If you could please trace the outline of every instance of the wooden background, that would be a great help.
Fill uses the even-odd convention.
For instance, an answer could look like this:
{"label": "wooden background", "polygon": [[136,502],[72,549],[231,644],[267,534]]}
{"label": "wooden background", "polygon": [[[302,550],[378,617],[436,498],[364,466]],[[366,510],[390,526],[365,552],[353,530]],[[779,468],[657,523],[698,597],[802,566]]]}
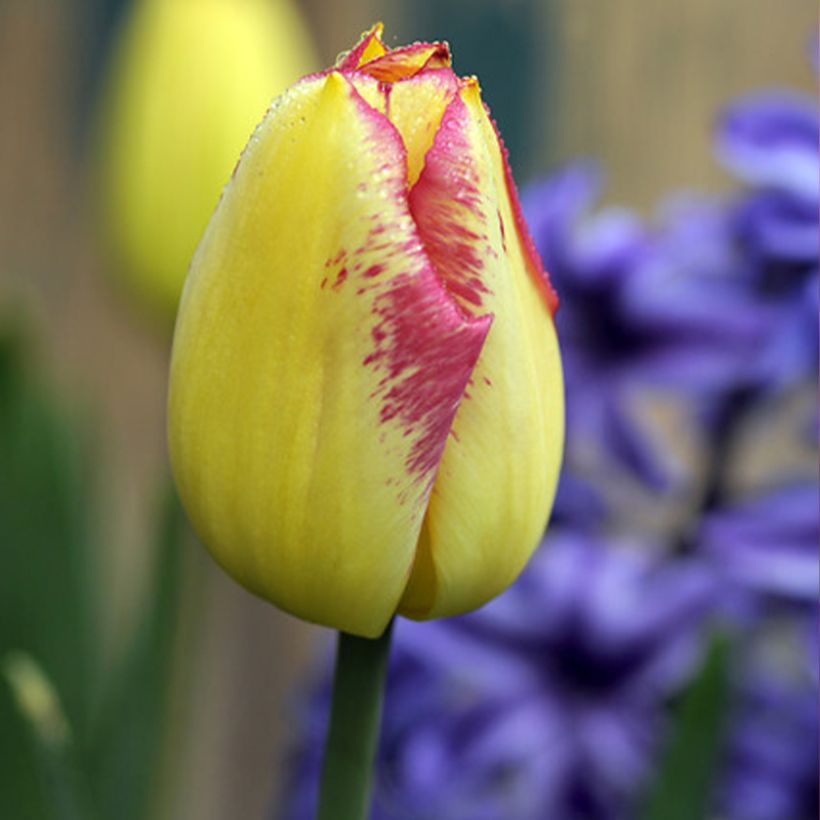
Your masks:
{"label": "wooden background", "polygon": [[[555,0],[551,2],[451,0],[393,2],[304,0],[303,9],[314,30],[323,60],[330,61],[376,18],[385,20],[389,41],[435,35],[452,41],[459,71],[478,74],[514,153],[520,182],[578,155],[599,157],[609,175],[608,199],[649,212],[656,201],[675,187],[719,190],[728,184],[710,154],[710,127],[719,106],[734,95],[763,86],[786,85],[814,92],[816,87],[808,57],[809,37],[818,30],[814,0],[688,0],[684,4],[645,0]],[[99,523],[107,549],[100,559],[106,570],[107,629],[111,648],[138,615],[143,540],[154,487],[165,471],[164,431],[165,342],[135,316],[110,285],[89,203],[81,112],[89,108],[87,67],[96,65],[100,43],[94,39],[88,4],[51,0],[0,0],[0,310],[25,310],[31,317],[48,371],[72,403],[94,414],[104,462],[99,481],[107,512]],[[289,720],[289,694],[325,633],[294,621],[253,599],[216,571],[200,550],[192,552],[185,624],[181,640],[180,679],[175,692],[174,746],[163,802],[164,816],[178,820],[264,817]]]}

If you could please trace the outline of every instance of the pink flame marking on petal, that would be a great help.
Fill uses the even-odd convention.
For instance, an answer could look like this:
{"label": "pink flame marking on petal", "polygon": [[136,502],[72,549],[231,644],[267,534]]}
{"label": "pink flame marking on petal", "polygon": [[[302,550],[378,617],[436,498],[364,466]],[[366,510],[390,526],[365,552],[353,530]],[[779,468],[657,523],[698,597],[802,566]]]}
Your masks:
{"label": "pink flame marking on petal", "polygon": [[515,183],[509,163],[509,153],[503,141],[496,123],[492,116],[488,106],[484,104],[486,114],[491,124],[500,148],[508,197],[515,222],[519,239],[529,271],[544,296],[550,313],[554,316],[559,304],[559,298],[551,283],[548,272],[544,269],[540,256],[537,251],[524,217]]}
{"label": "pink flame marking on petal", "polygon": [[[478,317],[470,322],[460,319],[460,327],[450,327],[446,333],[441,332],[442,319],[449,326],[453,305],[441,289],[410,275],[401,275],[395,279],[390,289],[377,297],[373,311],[379,319],[372,333],[376,349],[365,359],[365,363],[377,366],[384,374],[380,418],[383,423],[398,418],[403,426],[403,436],[417,436],[407,462],[408,472],[433,482],[446,439],[492,320],[491,316]],[[430,279],[436,275],[428,270]]]}
{"label": "pink flame marking on petal", "polygon": [[[455,297],[464,311],[473,315],[481,308],[483,297],[490,292],[485,269],[486,254],[493,252],[486,233],[486,218],[482,207],[484,196],[480,189],[478,175],[471,158],[475,149],[468,140],[469,112],[461,97],[455,95],[446,109],[432,146],[426,155],[424,168],[409,196],[410,207],[429,256],[445,286]],[[464,225],[465,211],[475,220],[480,233]]]}
{"label": "pink flame marking on petal", "polygon": [[[345,78],[360,116],[370,126],[371,138],[360,148],[389,158],[382,168],[382,191],[398,205],[398,222],[384,228],[381,222],[370,229],[365,246],[350,253],[349,276],[358,280],[357,295],[371,299],[374,324],[371,330],[372,350],[364,357],[363,364],[379,373],[379,384],[372,397],[381,402],[379,417],[382,424],[399,422],[403,436],[413,438],[404,466],[415,481],[425,482],[425,493],[432,487],[448,434],[492,322],[492,316],[472,317],[465,314],[443,285],[423,246],[409,210],[406,188],[406,149],[396,128],[360,96],[351,82]],[[386,282],[384,274],[395,269],[397,261],[405,269]]]}

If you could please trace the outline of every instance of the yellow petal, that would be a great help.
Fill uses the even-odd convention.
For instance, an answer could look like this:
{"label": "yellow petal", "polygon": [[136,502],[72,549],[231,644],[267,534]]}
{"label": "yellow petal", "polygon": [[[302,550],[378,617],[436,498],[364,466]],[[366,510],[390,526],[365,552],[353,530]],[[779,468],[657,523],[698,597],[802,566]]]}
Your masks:
{"label": "yellow petal", "polygon": [[494,320],[447,443],[426,516],[414,569],[399,612],[413,618],[449,616],[475,609],[505,589],[518,576],[540,539],[552,503],[563,446],[563,392],[560,362],[552,318],[552,297],[531,249],[500,143],[481,103],[476,83],[468,83],[447,109],[421,175],[410,196],[411,208],[432,262],[465,312],[494,315]]}
{"label": "yellow petal", "polygon": [[337,59],[336,68],[343,72],[352,71],[371,61],[379,58],[386,54],[388,50],[382,41],[384,27],[382,22],[374,24],[368,31],[363,33],[358,43],[348,52],[344,53]]}
{"label": "yellow petal", "polygon": [[307,79],[280,97],[253,136],[196,253],[180,307],[173,351],[169,405],[169,438],[174,474],[193,525],[218,562],[245,586],[299,617],[361,635],[378,636],[393,614],[406,583],[433,480],[452,421],[487,332],[490,320],[467,318],[449,296],[425,254],[407,204],[405,152],[398,133],[383,115],[368,105],[347,77],[335,73]]}
{"label": "yellow petal", "polygon": [[392,85],[389,94],[389,118],[399,131],[406,146],[408,167],[408,184],[411,188],[418,180],[427,152],[433,143],[445,110],[457,91],[459,82],[452,70],[446,69],[429,70]]}
{"label": "yellow petal", "polygon": [[370,76],[383,82],[392,83],[402,79],[413,77],[423,70],[431,70],[451,67],[451,57],[447,43],[415,43],[411,45],[390,51],[374,59],[361,59],[359,69]]}
{"label": "yellow petal", "polygon": [[134,5],[115,55],[100,120],[100,208],[108,240],[131,289],[153,312],[167,322],[173,318],[191,257],[241,150],[274,96],[316,66],[313,50],[297,11],[285,0],[141,0]]}

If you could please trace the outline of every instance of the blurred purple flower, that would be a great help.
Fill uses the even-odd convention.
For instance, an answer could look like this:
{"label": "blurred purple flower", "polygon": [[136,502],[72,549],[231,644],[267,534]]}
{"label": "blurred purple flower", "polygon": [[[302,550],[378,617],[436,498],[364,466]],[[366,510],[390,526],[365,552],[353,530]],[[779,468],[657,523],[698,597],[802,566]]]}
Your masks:
{"label": "blurred purple flower", "polygon": [[739,644],[744,654],[735,670],[734,711],[719,804],[727,820],[812,820],[818,816],[818,692],[817,669],[818,647],[818,591],[820,572],[817,549],[820,524],[817,482],[805,482],[775,488],[759,497],[746,500],[708,516],[701,530],[703,553],[714,561],[716,577],[723,579],[729,611],[739,617]]}
{"label": "blurred purple flower", "polygon": [[751,594],[760,605],[769,606],[771,598],[816,607],[820,585],[820,563],[817,550],[820,537],[820,511],[818,507],[818,487],[815,481],[773,488],[767,493],[714,513],[704,521],[700,539],[704,550],[715,562],[716,571],[745,596]]}
{"label": "blurred purple flower", "polygon": [[725,388],[728,381],[744,371],[750,346],[762,344],[769,326],[770,311],[751,296],[743,260],[730,240],[731,218],[722,204],[705,200],[679,200],[662,211],[660,222],[652,231],[643,226],[634,214],[614,207],[580,219],[600,194],[600,179],[592,165],[577,165],[524,192],[523,203],[537,246],[561,296],[561,307],[556,318],[565,360],[570,400],[581,406],[594,396],[597,405],[602,394],[626,385],[662,385],[687,394]]}
{"label": "blurred purple flower", "polygon": [[[468,818],[472,820],[607,820],[624,817],[650,772],[663,733],[665,702],[684,684],[699,661],[700,634],[714,601],[714,584],[702,566],[690,559],[673,562],[654,559],[651,544],[608,546],[568,533],[555,533],[526,573],[504,596],[475,614],[448,621],[418,624],[401,620],[396,627],[394,656],[389,675],[373,817],[377,820]],[[328,692],[326,684],[320,694],[322,718],[314,707],[310,736],[302,738],[301,765],[288,792],[287,820],[308,820],[316,787]]]}
{"label": "blurred purple flower", "polygon": [[818,256],[819,250],[818,207],[820,183],[820,128],[816,101],[809,97],[780,91],[750,95],[727,108],[720,120],[717,137],[717,153],[723,164],[751,187],[735,202],[731,212],[733,237],[747,259],[749,281],[760,299],[775,307],[776,313],[768,345],[761,351],[760,368],[763,378],[778,387],[808,376],[818,368]]}
{"label": "blurred purple flower", "polygon": [[[815,377],[818,364],[818,115],[815,103],[791,93],[769,93],[745,98],[722,115],[716,138],[718,156],[749,187],[728,202],[681,196],[665,204],[654,226],[645,226],[632,212],[612,207],[590,214],[601,188],[600,174],[592,163],[577,164],[524,191],[523,204],[536,244],[563,300],[557,318],[567,381],[567,461],[570,471],[577,470],[577,452],[593,448],[657,495],[671,491],[675,480],[657,442],[650,439],[645,421],[636,414],[634,396],[651,388],[665,391],[694,410],[719,448],[729,429],[757,398]],[[555,508],[560,521],[587,527],[606,517],[606,506],[598,499],[595,516],[584,515],[597,490],[589,475],[565,473]]]}
{"label": "blurred purple flower", "polygon": [[[721,814],[729,820],[813,820],[820,814],[818,799],[818,767],[820,760],[818,745],[818,700],[816,665],[807,663],[785,664],[769,658],[748,660],[739,667],[733,704],[733,728],[728,745],[727,758],[717,799]],[[817,657],[817,619],[815,610],[801,626],[810,626],[813,637],[813,651],[802,656],[803,661]],[[777,641],[780,656],[785,636],[779,635]],[[797,660],[801,659],[801,648],[797,647]]]}
{"label": "blurred purple flower", "polygon": [[[710,509],[701,527],[700,543],[726,587],[725,597],[739,617],[739,644],[745,655],[737,665],[733,720],[718,806],[727,820],[811,820],[818,816],[818,587],[820,583],[818,485],[816,480],[776,486],[756,497]],[[818,113],[815,101],[792,94],[768,92],[747,97],[728,108],[721,119],[717,137],[718,154],[725,165],[750,187],[730,205],[731,237],[744,256],[750,292],[774,311],[765,345],[754,350],[756,369],[750,385],[765,393],[800,384],[817,384],[818,350],[818,137]],[[727,414],[716,436],[729,436],[738,414]],[[758,400],[754,390],[746,393],[745,403],[753,405]],[[812,448],[816,451],[816,428]]]}
{"label": "blurred purple flower", "polygon": [[[653,238],[634,214],[622,209],[608,209],[592,217],[588,212],[598,197],[601,186],[600,174],[592,164],[577,164],[524,191],[523,204],[536,244],[562,298],[556,321],[562,348],[567,395],[567,459],[570,469],[564,471],[554,511],[555,520],[588,528],[598,523],[607,512],[605,503],[596,497],[596,488],[578,468],[578,451],[592,444],[599,454],[616,460],[648,487],[660,492],[671,482],[667,468],[639,420],[635,419],[632,398],[635,387],[657,376],[666,380],[671,376],[665,363],[655,368],[654,363],[673,358],[675,350],[689,345],[661,325],[634,317],[625,308],[623,294],[638,271],[653,255]],[[589,508],[600,514],[589,516]]]}
{"label": "blurred purple flower", "polygon": [[[763,345],[770,322],[770,310],[751,300],[736,249],[727,240],[729,221],[726,209],[713,202],[680,201],[668,207],[659,226],[649,231],[633,213],[611,207],[593,216],[586,214],[600,192],[600,177],[591,165],[577,165],[526,191],[522,200],[539,250],[561,296],[561,308],[556,316],[567,381],[568,461],[571,466],[577,449],[593,444],[654,492],[665,492],[673,480],[656,443],[648,438],[644,421],[635,415],[633,395],[650,387],[661,387],[688,401],[711,397],[746,369],[749,350]],[[564,486],[559,491],[557,515],[566,513]]]}
{"label": "blurred purple flower", "polygon": [[[817,206],[820,184],[817,173],[818,143],[820,135],[816,100],[788,91],[778,90],[752,94],[737,101],[725,109],[719,120],[716,148],[717,155],[726,167],[754,188],[785,194],[794,200]],[[811,252],[816,259],[817,242]],[[817,236],[816,212],[813,224]]]}

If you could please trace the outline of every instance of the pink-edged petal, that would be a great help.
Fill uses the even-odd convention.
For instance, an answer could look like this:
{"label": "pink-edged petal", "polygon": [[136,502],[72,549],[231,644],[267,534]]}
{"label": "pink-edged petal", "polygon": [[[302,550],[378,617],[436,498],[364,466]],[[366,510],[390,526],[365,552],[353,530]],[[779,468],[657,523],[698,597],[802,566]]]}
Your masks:
{"label": "pink-edged petal", "polygon": [[422,172],[409,197],[411,210],[429,255],[442,281],[464,312],[473,315],[493,314],[493,324],[454,421],[429,503],[412,574],[399,611],[414,619],[455,615],[482,605],[507,587],[522,569],[540,538],[551,506],[563,446],[563,392],[560,361],[552,318],[552,303],[545,295],[543,279],[535,276],[511,189],[503,152],[480,100],[477,84],[467,81],[448,106]]}
{"label": "pink-edged petal", "polygon": [[357,70],[361,65],[379,58],[389,51],[382,41],[384,26],[380,21],[363,33],[360,40],[352,50],[341,55],[337,61],[335,68],[343,73]]}
{"label": "pink-edged petal", "polygon": [[434,43],[417,43],[387,52],[382,56],[368,62],[360,63],[359,69],[370,76],[381,81],[390,83],[412,77],[423,71],[450,68],[451,64],[451,57],[448,44],[443,42]]}
{"label": "pink-edged petal", "polygon": [[[451,100],[443,116],[432,147],[426,154],[423,173],[409,195],[410,206],[430,257],[446,286],[466,312],[472,315],[481,312],[483,298],[488,294],[494,277],[500,275],[497,269],[503,240],[501,217],[487,211],[492,199],[482,187],[492,177],[485,171],[486,179],[482,179],[476,153],[482,150],[481,134],[471,132],[470,114],[461,96],[456,95]],[[494,243],[495,234],[499,235],[499,242]]]}
{"label": "pink-edged petal", "polygon": [[553,316],[559,305],[559,298],[551,283],[548,272],[544,269],[542,261],[530,233],[524,217],[517,189],[509,163],[509,154],[496,124],[487,105],[483,104],[484,111],[491,126],[499,147],[502,161],[507,193],[519,240],[521,242],[528,271],[540,288]]}
{"label": "pink-edged petal", "polygon": [[424,163],[426,155],[439,129],[443,114],[458,90],[459,80],[450,68],[427,70],[389,86],[387,112],[391,121],[400,133],[407,151],[408,176],[408,186],[412,187],[416,183]]}

